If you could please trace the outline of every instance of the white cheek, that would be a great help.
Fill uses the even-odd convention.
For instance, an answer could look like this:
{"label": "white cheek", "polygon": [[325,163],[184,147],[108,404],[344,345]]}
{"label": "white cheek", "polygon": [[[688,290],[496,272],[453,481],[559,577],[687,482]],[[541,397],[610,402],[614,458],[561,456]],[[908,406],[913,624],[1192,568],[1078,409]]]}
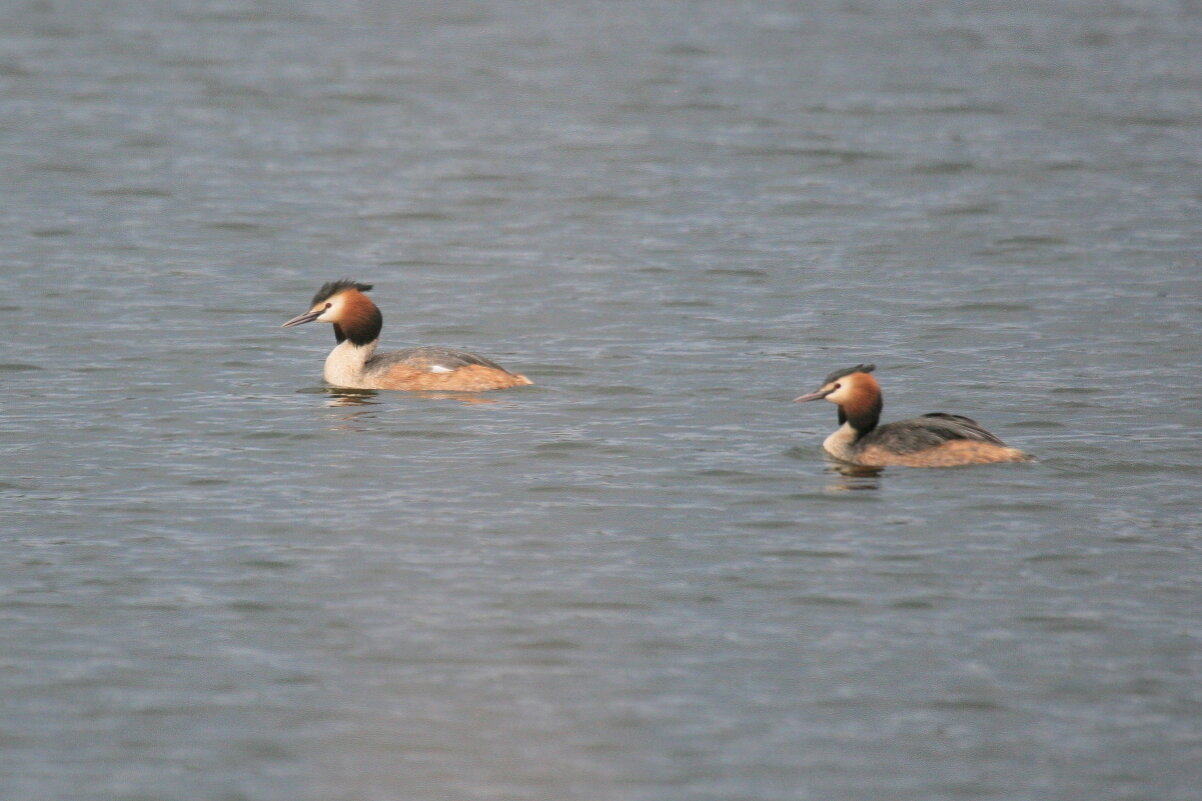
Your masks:
{"label": "white cheek", "polygon": [[441,365],[432,365],[429,369],[430,373],[435,373],[442,374],[454,372],[452,369]]}
{"label": "white cheek", "polygon": [[845,385],[838,390],[826,396],[825,400],[838,404],[843,404],[847,399],[848,389]]}

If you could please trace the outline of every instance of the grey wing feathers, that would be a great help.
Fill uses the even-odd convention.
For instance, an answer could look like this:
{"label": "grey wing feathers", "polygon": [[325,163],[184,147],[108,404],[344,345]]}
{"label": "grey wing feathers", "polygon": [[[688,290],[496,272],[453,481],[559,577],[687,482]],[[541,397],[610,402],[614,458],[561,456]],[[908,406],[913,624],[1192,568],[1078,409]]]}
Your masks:
{"label": "grey wing feathers", "polygon": [[985,429],[974,420],[964,416],[940,412],[924,414],[922,418],[933,421],[937,420],[945,425],[949,433],[948,439],[964,439],[988,442],[1000,445],[1004,445],[1001,439]]}
{"label": "grey wing feathers", "polygon": [[396,364],[402,364],[419,369],[428,370],[438,367],[451,370],[470,365],[478,365],[503,370],[499,365],[487,359],[463,350],[441,347],[424,346],[388,352],[374,356],[369,360],[368,369],[378,369]]}
{"label": "grey wing feathers", "polygon": [[969,440],[1004,445],[1000,439],[983,428],[973,420],[963,416],[945,413],[928,413],[919,418],[891,423],[878,427],[869,436],[878,444],[886,446],[898,453],[913,453],[937,446],[951,440]]}

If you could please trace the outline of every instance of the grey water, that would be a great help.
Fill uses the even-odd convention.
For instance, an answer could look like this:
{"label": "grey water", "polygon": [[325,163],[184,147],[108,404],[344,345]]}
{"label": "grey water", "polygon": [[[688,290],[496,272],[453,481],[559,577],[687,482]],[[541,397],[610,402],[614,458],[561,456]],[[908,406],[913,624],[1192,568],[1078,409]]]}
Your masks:
{"label": "grey water", "polygon": [[[586,2],[73,2],[18,0],[0,12],[0,321],[0,798],[31,800],[839,801],[843,799],[1197,799],[1202,772],[1202,5],[1164,0],[1055,2]],[[476,396],[336,392],[321,383],[329,326],[280,329],[326,280],[370,281],[385,317],[384,346],[466,346],[534,379],[535,387]],[[834,368],[875,361],[889,420],[935,410],[969,415],[1039,460],[1030,464],[846,474],[825,458],[819,443],[837,425],[832,405],[790,403]]]}

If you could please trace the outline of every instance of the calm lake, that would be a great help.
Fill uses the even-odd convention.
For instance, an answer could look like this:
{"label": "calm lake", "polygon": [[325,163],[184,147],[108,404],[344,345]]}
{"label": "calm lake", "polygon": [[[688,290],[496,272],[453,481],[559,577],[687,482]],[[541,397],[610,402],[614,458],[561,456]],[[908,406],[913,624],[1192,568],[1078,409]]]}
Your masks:
{"label": "calm lake", "polygon": [[[0,304],[7,344],[0,367],[0,798],[27,801],[1087,801],[1197,800],[1202,777],[1202,7],[1196,2],[1017,2],[636,0],[73,2],[20,0],[0,14]],[[335,392],[320,380],[330,326],[281,329],[325,281],[346,277],[375,284],[386,348],[422,344],[470,348],[532,378],[534,387],[475,396]],[[791,403],[832,370],[874,361],[889,421],[936,410],[970,415],[1038,462],[847,476],[820,449],[836,422],[833,405]]]}

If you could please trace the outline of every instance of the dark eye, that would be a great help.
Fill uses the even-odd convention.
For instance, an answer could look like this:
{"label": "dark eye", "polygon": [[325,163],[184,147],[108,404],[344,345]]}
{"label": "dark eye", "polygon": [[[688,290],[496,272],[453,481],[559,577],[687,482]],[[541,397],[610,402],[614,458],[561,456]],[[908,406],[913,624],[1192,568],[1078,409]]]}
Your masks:
{"label": "dark eye", "polygon": [[332,303],[326,303],[325,305],[325,309],[328,309],[332,307]]}
{"label": "dark eye", "polygon": [[839,383],[835,383],[833,387],[832,391],[837,390],[841,388],[841,384]]}

